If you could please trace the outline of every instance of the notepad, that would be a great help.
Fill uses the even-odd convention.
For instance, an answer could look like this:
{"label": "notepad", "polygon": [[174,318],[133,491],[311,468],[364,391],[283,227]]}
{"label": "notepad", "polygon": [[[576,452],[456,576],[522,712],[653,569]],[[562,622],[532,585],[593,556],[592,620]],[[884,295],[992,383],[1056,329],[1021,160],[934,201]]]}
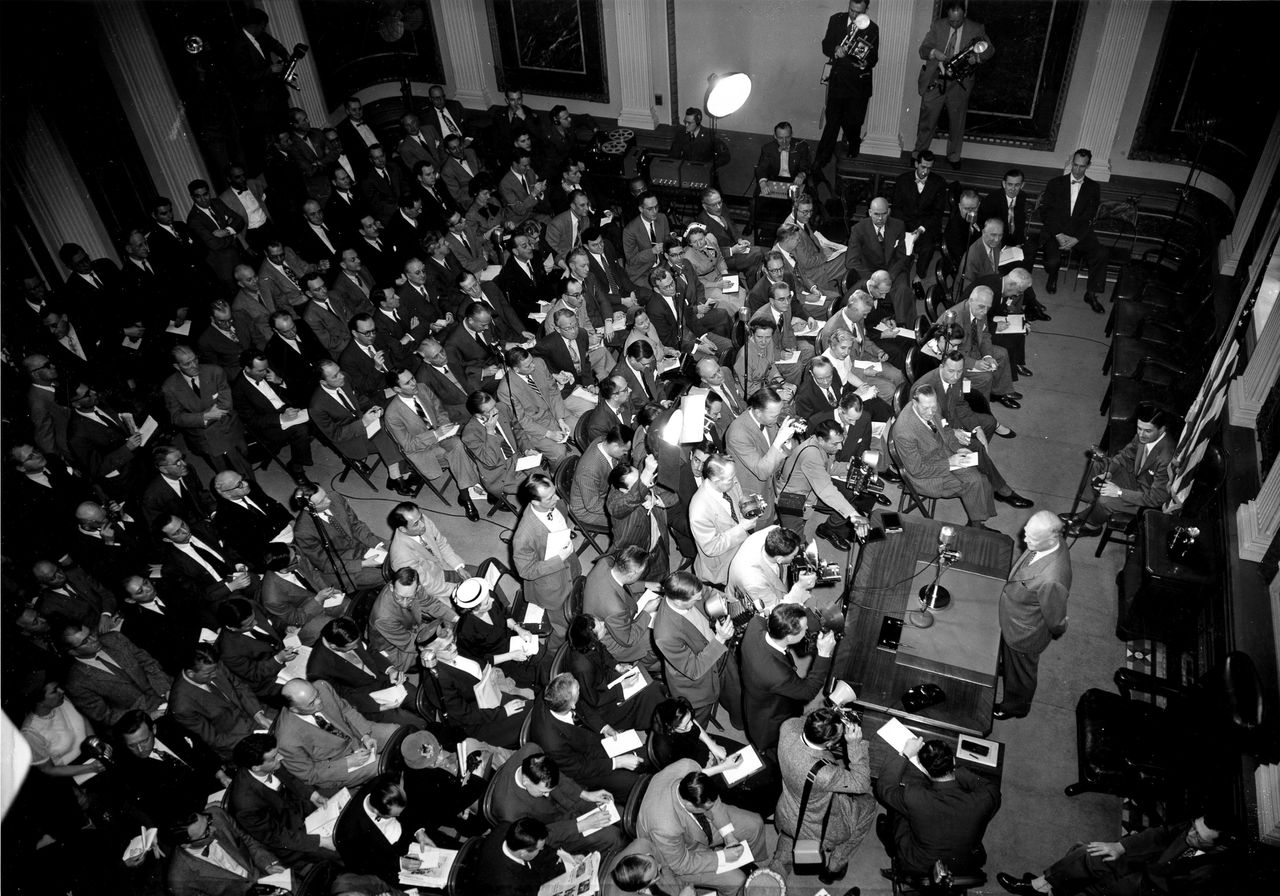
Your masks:
{"label": "notepad", "polygon": [[297,646],[298,652],[295,657],[286,663],[276,677],[276,682],[282,685],[294,679],[307,677],[306,670],[309,657],[311,653],[311,647]]}
{"label": "notepad", "polygon": [[514,652],[522,650],[526,656],[535,656],[538,650],[538,638],[534,635],[530,634],[526,636],[514,635],[509,636],[508,649],[509,652]]}
{"label": "notepad", "polygon": [[1003,322],[1009,325],[1001,331],[997,325],[996,330],[1000,333],[1011,335],[1018,334],[1025,334],[1027,331],[1025,315],[1021,314],[1012,314],[1005,316],[998,316],[991,318],[994,324],[998,324]]}
{"label": "notepad", "polygon": [[826,297],[819,291],[811,294],[805,294],[804,304],[818,306],[824,305],[826,301]]}
{"label": "notepad", "polygon": [[1019,247],[1006,247],[1001,250],[999,257],[999,265],[1003,266],[1010,263],[1019,262],[1024,260],[1024,255],[1023,250]]}
{"label": "notepad", "polygon": [[365,559],[369,559],[381,564],[386,558],[388,552],[383,544],[381,543],[370,548],[364,554]]}
{"label": "notepad", "polygon": [[624,701],[644,690],[648,683],[642,671],[637,667],[633,671],[624,673],[608,683],[607,688],[619,687]]}
{"label": "notepad", "polygon": [[262,886],[273,886],[291,892],[293,888],[292,872],[286,868],[279,872],[273,874],[265,875],[257,880],[257,885]]}
{"label": "notepad", "polygon": [[306,817],[305,826],[308,834],[322,836],[332,836],[338,818],[342,810],[351,799],[351,794],[348,788],[344,787],[327,800],[323,805],[315,810]]}
{"label": "notepad", "polygon": [[727,293],[736,292],[740,289],[739,279],[737,275],[727,275],[722,278],[722,291]]}
{"label": "notepad", "polygon": [[189,336],[191,329],[191,321],[189,318],[180,325],[175,325],[171,321],[165,332],[171,334],[183,336]]}
{"label": "notepad", "polygon": [[572,553],[571,532],[567,529],[562,530],[548,531],[547,543],[543,560],[549,560],[567,556]]}
{"label": "notepad", "polygon": [[[621,820],[614,800],[610,800],[577,817],[576,819],[581,836],[588,836]],[[586,820],[602,809],[607,812],[607,819],[602,823],[598,821],[586,825]]]}
{"label": "notepad", "polygon": [[289,421],[282,416],[280,419],[280,425],[283,431],[309,422],[309,412],[305,409],[300,409],[295,417]]}
{"label": "notepad", "polygon": [[146,446],[148,442],[158,429],[158,424],[156,420],[148,415],[137,431],[141,437],[141,445]]}
{"label": "notepad", "polygon": [[366,423],[365,425],[366,437],[371,438],[381,430],[380,418],[375,417]]}
{"label": "notepad", "polygon": [[627,729],[612,737],[605,737],[601,739],[602,745],[608,755],[612,758],[638,750],[643,744],[638,732],[634,729]]}
{"label": "notepad", "polygon": [[517,459],[515,470],[520,471],[534,469],[540,466],[542,462],[542,454],[538,452],[531,455],[523,455]]}
{"label": "notepad", "polygon": [[142,855],[152,849],[156,841],[158,832],[157,828],[141,827],[139,835],[133,838],[127,846],[123,856],[126,861]]}
{"label": "notepad", "polygon": [[800,353],[798,350],[794,350],[779,358],[775,363],[779,365],[793,365],[799,362]]}
{"label": "notepad", "polygon": [[329,609],[341,605],[346,598],[344,594],[338,594],[325,599],[322,604],[324,608]]}
{"label": "notepad", "polygon": [[390,687],[370,692],[370,696],[383,710],[399,707],[407,696],[407,688],[402,684],[397,684]]}
{"label": "notepad", "polygon": [[402,858],[399,874],[399,884],[407,886],[417,886],[440,890],[444,889],[457,854],[457,850],[446,850],[413,842],[409,847],[406,857]]}
{"label": "notepad", "polygon": [[880,373],[882,370],[882,364],[878,361],[854,360],[853,363],[855,369],[868,371],[874,373]]}
{"label": "notepad", "polygon": [[740,762],[735,766],[720,773],[728,786],[732,786],[764,767],[759,755],[751,745],[747,745],[728,758],[741,757]]}
{"label": "notepad", "polygon": [[500,273],[502,269],[500,265],[488,265],[480,272],[479,279],[483,282],[487,282],[496,278]]}
{"label": "notepad", "polygon": [[[897,718],[891,718],[888,722],[878,730],[877,734],[891,746],[898,754],[902,755],[908,742],[917,736]],[[924,773],[923,768],[916,757],[911,757],[910,761]]]}
{"label": "notepad", "polygon": [[291,521],[275,535],[271,540],[272,543],[292,544],[294,538],[294,533],[293,524]]}
{"label": "notepad", "polygon": [[441,441],[448,439],[456,435],[459,430],[459,425],[451,423],[440,426],[436,430],[437,438]]}
{"label": "notepad", "polygon": [[580,386],[574,388],[569,397],[578,399],[584,402],[594,405],[598,403],[598,395],[592,393]]}
{"label": "notepad", "polygon": [[950,470],[953,471],[978,466],[978,454],[975,452],[959,453],[950,457],[948,461]]}
{"label": "notepad", "polygon": [[529,603],[526,606],[523,621],[523,625],[539,625],[545,620],[546,611],[541,607],[535,604]]}
{"label": "notepad", "polygon": [[716,851],[717,859],[717,875],[740,867],[754,861],[754,857],[748,842],[742,841],[733,848],[737,852],[741,852],[735,860],[726,860],[726,850],[720,850]]}

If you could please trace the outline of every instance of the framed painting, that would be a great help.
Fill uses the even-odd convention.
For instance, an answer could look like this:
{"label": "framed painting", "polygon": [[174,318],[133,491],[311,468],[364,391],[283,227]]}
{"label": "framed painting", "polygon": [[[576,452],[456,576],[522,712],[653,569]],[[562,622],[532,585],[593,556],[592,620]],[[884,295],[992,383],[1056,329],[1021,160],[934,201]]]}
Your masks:
{"label": "framed painting", "polygon": [[485,0],[499,89],[517,88],[530,93],[605,103],[609,98],[601,0]]}

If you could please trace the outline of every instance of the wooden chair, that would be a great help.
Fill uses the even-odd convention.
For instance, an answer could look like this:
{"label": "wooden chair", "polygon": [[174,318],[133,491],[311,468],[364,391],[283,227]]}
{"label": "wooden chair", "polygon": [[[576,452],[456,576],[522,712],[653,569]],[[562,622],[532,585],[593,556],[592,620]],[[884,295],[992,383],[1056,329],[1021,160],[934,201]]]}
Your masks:
{"label": "wooden chair", "polygon": [[933,519],[936,511],[937,499],[923,496],[918,493],[903,469],[895,441],[890,435],[887,439],[887,448],[891,463],[901,477],[899,499],[897,509],[899,513],[909,512],[913,509],[918,509],[922,515],[929,519]]}
{"label": "wooden chair", "polygon": [[[489,498],[490,507],[485,517],[491,517],[500,509],[518,517],[518,510],[510,502],[504,493],[492,493],[486,488]],[[470,447],[463,442],[464,449],[476,468],[481,469],[481,463]]]}
{"label": "wooden chair", "polygon": [[406,764],[401,753],[401,746],[403,742],[414,729],[408,725],[401,725],[389,738],[379,754],[379,773],[402,771],[407,768]]}
{"label": "wooden chair", "polygon": [[621,815],[621,822],[624,833],[630,841],[636,838],[637,824],[643,801],[652,780],[653,775],[642,775],[636,782],[629,794]]}
{"label": "wooden chair", "polygon": [[462,896],[463,891],[462,882],[469,879],[473,876],[477,853],[483,841],[484,836],[477,836],[469,839],[461,846],[451,868],[444,890],[446,896]]}
{"label": "wooden chair", "polygon": [[[403,444],[392,434],[391,437],[399,449],[403,464],[405,465],[417,475],[425,487],[435,494],[444,506],[451,506],[451,502],[446,498],[442,492],[416,465],[410,457]],[[452,482],[457,486],[457,481],[452,470],[446,467],[444,471],[444,483],[447,487],[447,482]]]}
{"label": "wooden chair", "polygon": [[[355,472],[372,491],[379,491],[368,474],[356,466],[356,461],[346,457],[328,437],[316,427],[312,426],[312,431],[316,439],[333,453],[343,465],[343,469],[336,480],[341,483],[346,481],[350,473]],[[370,474],[381,464],[381,458],[374,455],[376,459],[373,464],[367,467]],[[361,461],[367,465],[367,457]]]}
{"label": "wooden chair", "polygon": [[584,523],[570,508],[570,495],[580,455],[567,455],[556,468],[553,478],[558,495],[564,502],[572,526],[584,536],[574,551],[580,556],[589,546],[602,556],[605,552],[596,541],[596,536],[609,537],[609,527]]}

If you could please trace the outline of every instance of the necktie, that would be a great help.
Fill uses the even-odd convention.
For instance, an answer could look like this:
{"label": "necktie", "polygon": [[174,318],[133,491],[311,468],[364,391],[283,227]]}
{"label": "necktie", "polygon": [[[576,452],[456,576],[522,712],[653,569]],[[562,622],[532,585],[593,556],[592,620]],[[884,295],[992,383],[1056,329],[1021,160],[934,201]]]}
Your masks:
{"label": "necktie", "polygon": [[704,814],[698,813],[691,813],[706,837],[708,846],[712,845],[714,841],[714,834],[709,821]]}
{"label": "necktie", "polygon": [[501,439],[501,449],[505,459],[510,459],[514,454],[514,448],[508,440],[505,432],[502,427],[500,422],[497,428],[497,432]]}
{"label": "necktie", "polygon": [[1134,473],[1139,472],[1142,468],[1148,455],[1150,446],[1145,444],[1137,453],[1135,457]]}
{"label": "necktie", "polygon": [[978,350],[979,342],[979,335],[978,326],[976,320],[971,320],[970,329],[970,337],[972,346],[974,350]]}
{"label": "necktie", "polygon": [[523,175],[518,175],[518,179],[526,195],[529,193],[528,185],[526,180]]}
{"label": "necktie", "polygon": [[316,713],[314,717],[317,725],[320,729],[337,737],[339,737],[349,742],[350,737],[335,726],[321,714]]}
{"label": "necktie", "polygon": [[85,356],[79,345],[79,344],[74,335],[69,332],[66,338],[68,345],[72,352],[82,359],[85,359]]}
{"label": "necktie", "polygon": [[574,341],[566,340],[566,342],[574,367],[576,368],[580,366],[580,354],[575,339]]}
{"label": "necktie", "polygon": [[337,394],[340,401],[353,415],[359,416],[355,408],[347,397],[346,394],[343,390],[338,390]]}
{"label": "necktie", "polygon": [[429,417],[419,399],[415,397],[414,400],[414,407],[417,414],[425,424],[427,429],[430,430],[434,428]]}
{"label": "necktie", "polygon": [[1033,553],[1029,550],[1025,550],[1022,554],[1011,570],[1009,576],[1011,581],[1013,577],[1030,559]]}
{"label": "necktie", "polygon": [[835,407],[836,403],[836,398],[834,392],[830,386],[825,389],[825,393],[828,400],[832,407]]}
{"label": "necktie", "polygon": [[118,675],[123,675],[123,669],[116,661],[103,652],[100,651],[95,658],[106,667],[109,672]]}
{"label": "necktie", "polygon": [[102,289],[103,287],[102,281],[101,281],[96,273],[91,273],[91,278],[93,283],[96,288]]}
{"label": "necktie", "polygon": [[636,374],[636,378],[640,385],[646,397],[651,398],[652,394],[646,382],[642,371],[638,371]]}
{"label": "necktie", "polygon": [[190,542],[192,549],[208,562],[211,566],[220,571],[224,570],[226,566],[225,560],[222,555],[209,546],[205,545],[197,539],[193,537]]}
{"label": "necktie", "polygon": [[652,222],[646,222],[646,227],[647,227],[651,243],[657,243],[656,235],[654,227]]}
{"label": "necktie", "polygon": [[94,413],[101,423],[107,426],[123,432],[125,428],[114,418],[99,409],[95,409]]}
{"label": "necktie", "polygon": [[616,294],[619,292],[617,284],[612,274],[607,258],[602,256],[596,258],[598,265],[599,263],[605,273],[609,294]]}
{"label": "necktie", "polygon": [[993,268],[994,269],[998,270],[999,266],[996,251],[995,249],[989,249],[989,253],[991,260]]}
{"label": "necktie", "polygon": [[440,114],[446,129],[447,133],[456,134],[461,134],[460,130],[447,111],[442,110]]}
{"label": "necktie", "polygon": [[154,276],[154,272],[148,261],[144,260],[143,265],[144,270],[150,275]]}
{"label": "necktie", "polygon": [[540,398],[543,397],[543,393],[535,381],[532,375],[527,375],[523,377],[528,384],[532,387],[535,392]]}
{"label": "necktie", "polygon": [[952,28],[950,34],[948,41],[944,50],[944,57],[949,60],[955,52],[960,32],[958,28]]}
{"label": "necktie", "polygon": [[469,254],[472,254],[472,248],[468,238],[464,231],[458,235],[461,241]]}
{"label": "necktie", "polygon": [[187,377],[191,388],[195,394],[199,395],[199,386],[198,377]]}
{"label": "necktie", "polygon": [[722,496],[728,505],[732,520],[736,525],[739,521],[738,513],[733,500],[731,496],[727,493],[722,493]]}
{"label": "necktie", "polygon": [[883,228],[877,227],[876,230],[877,239],[882,245],[884,241],[884,232]]}
{"label": "necktie", "polygon": [[1014,230],[1014,200],[1008,200],[1007,219],[1007,229],[1011,234]]}
{"label": "necktie", "polygon": [[313,593],[317,593],[317,590],[302,572],[300,569],[295,569],[293,573],[304,588]]}

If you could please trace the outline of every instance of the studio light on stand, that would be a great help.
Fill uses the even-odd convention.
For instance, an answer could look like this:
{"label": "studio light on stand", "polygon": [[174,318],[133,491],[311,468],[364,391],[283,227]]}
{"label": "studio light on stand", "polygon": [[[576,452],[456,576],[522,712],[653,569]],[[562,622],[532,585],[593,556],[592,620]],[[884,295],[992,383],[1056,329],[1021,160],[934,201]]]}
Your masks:
{"label": "studio light on stand", "polygon": [[716,169],[717,119],[737,112],[745,103],[751,93],[752,83],[750,76],[740,71],[722,75],[712,74],[708,77],[708,86],[704,99],[704,108],[711,121],[713,155],[712,160],[713,177]]}
{"label": "studio light on stand", "polygon": [[942,527],[939,533],[938,549],[935,577],[932,583],[921,588],[919,594],[921,609],[908,614],[911,624],[919,628],[928,628],[934,624],[932,612],[945,609],[951,604],[951,596],[948,590],[940,584],[943,571],[962,557],[957,547],[957,533],[955,527],[947,525]]}

